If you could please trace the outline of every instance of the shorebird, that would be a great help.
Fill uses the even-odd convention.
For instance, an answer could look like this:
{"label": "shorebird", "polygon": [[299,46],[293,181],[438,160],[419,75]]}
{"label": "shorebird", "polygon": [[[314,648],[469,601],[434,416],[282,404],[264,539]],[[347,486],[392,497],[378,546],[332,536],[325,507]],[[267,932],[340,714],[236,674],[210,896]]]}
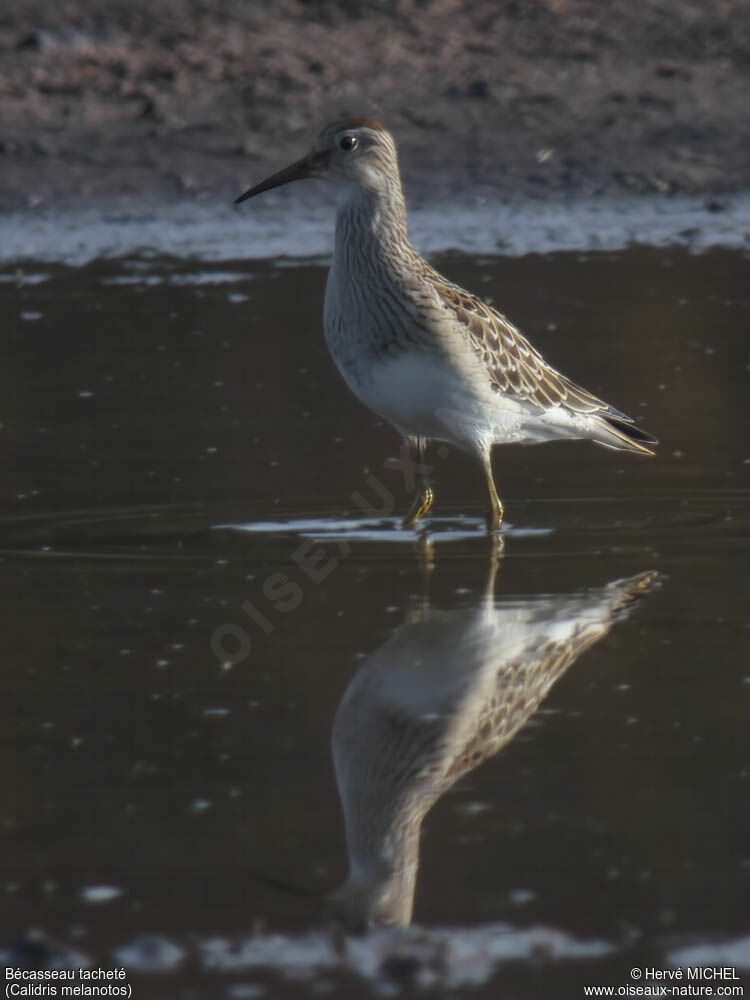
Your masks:
{"label": "shorebird", "polygon": [[351,929],[410,923],[419,862],[420,829],[425,815],[455,783],[503,748],[524,728],[554,684],[586,650],[601,640],[635,600],[649,592],[658,574],[649,571],[575,594],[502,599],[494,597],[496,562],[491,564],[485,596],[469,608],[446,611],[429,607],[398,628],[386,642],[363,662],[342,697],[333,725],[332,748],[337,785],[344,815],[349,866],[348,880],[329,897],[329,915]]}
{"label": "shorebird", "polygon": [[301,159],[246,191],[237,203],[301,178],[331,179],[342,189],[336,222],[335,246],[325,294],[324,327],[329,350],[346,383],[359,399],[401,432],[424,475],[403,527],[412,527],[430,510],[435,496],[426,474],[425,449],[429,441],[446,442],[477,458],[484,469],[490,501],[488,530],[499,531],[504,511],[492,477],[491,446],[506,443],[534,444],[557,439],[588,439],[609,448],[651,455],[656,439],[634,425],[633,419],[582,388],[552,367],[510,321],[475,295],[448,281],[425,261],[408,240],[406,211],[394,138],[379,122],[366,118],[353,118],[332,123],[321,131],[311,151]]}

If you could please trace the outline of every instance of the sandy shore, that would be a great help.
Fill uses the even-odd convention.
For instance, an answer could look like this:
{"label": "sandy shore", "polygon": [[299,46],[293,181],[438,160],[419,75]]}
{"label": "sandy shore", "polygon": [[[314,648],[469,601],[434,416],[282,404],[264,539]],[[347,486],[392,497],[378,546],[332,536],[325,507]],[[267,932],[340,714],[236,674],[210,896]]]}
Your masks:
{"label": "sandy shore", "polygon": [[398,137],[406,183],[412,191],[533,198],[624,193],[727,193],[750,187],[750,118],[746,111],[750,65],[750,6],[741,0],[647,0],[639,5],[621,0],[516,0],[512,2],[388,0],[366,6],[355,2],[277,0],[276,4],[189,0],[71,1],[62,7],[39,0],[19,0],[0,14],[0,208],[8,211],[93,198],[117,205],[149,198],[229,196],[301,153],[318,127],[343,114],[367,114],[381,118]]}

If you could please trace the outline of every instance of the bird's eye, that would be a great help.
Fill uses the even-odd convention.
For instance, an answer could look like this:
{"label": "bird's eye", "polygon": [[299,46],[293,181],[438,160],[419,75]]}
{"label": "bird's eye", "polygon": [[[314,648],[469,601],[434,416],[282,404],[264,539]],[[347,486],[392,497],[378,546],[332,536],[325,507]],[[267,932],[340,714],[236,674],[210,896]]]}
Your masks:
{"label": "bird's eye", "polygon": [[339,144],[341,149],[345,151],[351,151],[358,146],[358,141],[357,137],[350,135],[346,135],[341,138]]}

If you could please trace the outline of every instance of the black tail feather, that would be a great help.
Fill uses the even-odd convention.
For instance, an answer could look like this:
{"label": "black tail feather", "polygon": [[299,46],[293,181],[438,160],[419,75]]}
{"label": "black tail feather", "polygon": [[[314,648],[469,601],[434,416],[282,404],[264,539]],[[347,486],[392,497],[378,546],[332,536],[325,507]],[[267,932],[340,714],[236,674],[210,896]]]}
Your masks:
{"label": "black tail feather", "polygon": [[615,417],[610,411],[600,414],[601,427],[604,433],[601,437],[597,436],[593,439],[598,443],[611,448],[639,452],[643,454],[653,455],[652,446],[658,444],[658,440],[633,423],[631,419],[619,414]]}
{"label": "black tail feather", "polygon": [[630,419],[617,417],[607,415],[603,417],[607,423],[620,432],[625,434],[636,442],[649,446],[659,444],[658,440],[635,424]]}

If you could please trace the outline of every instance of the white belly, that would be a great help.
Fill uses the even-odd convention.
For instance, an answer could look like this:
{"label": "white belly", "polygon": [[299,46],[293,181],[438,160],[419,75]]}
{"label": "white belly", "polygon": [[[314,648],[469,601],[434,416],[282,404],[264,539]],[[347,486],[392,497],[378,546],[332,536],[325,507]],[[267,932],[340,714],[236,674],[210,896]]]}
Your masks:
{"label": "white belly", "polygon": [[443,315],[437,306],[420,310],[386,273],[370,274],[362,261],[359,274],[354,266],[358,259],[338,255],[338,246],[328,280],[324,312],[325,335],[332,357],[351,390],[370,409],[396,427],[406,437],[444,441],[474,455],[485,456],[494,443],[535,443],[562,437],[583,437],[577,418],[558,406],[546,409],[493,390],[489,373],[447,310]]}
{"label": "white belly", "polygon": [[447,442],[471,453],[482,452],[487,444],[522,440],[525,406],[491,391],[488,379],[472,379],[469,374],[453,367],[440,356],[421,351],[414,351],[376,362],[366,370],[359,368],[351,371],[339,363],[339,368],[351,389],[365,405],[392,424],[404,435]]}

